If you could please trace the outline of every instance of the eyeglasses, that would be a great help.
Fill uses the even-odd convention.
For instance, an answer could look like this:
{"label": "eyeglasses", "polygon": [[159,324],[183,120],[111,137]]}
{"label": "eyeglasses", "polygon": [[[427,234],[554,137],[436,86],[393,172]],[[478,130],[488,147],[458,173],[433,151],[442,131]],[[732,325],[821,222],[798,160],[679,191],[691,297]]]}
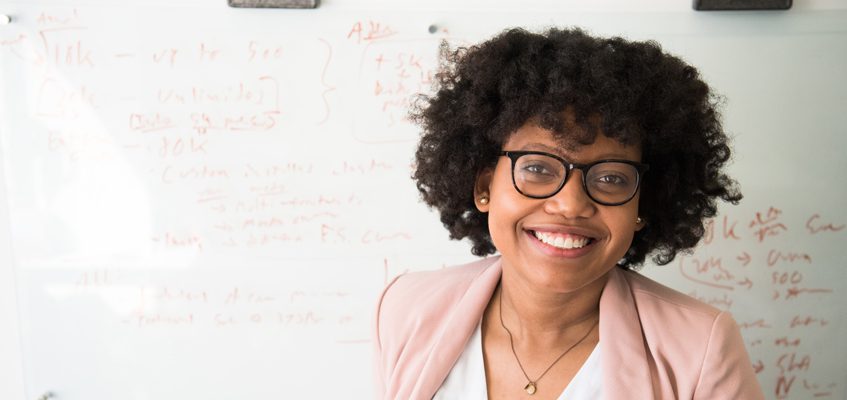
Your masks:
{"label": "eyeglasses", "polygon": [[527,197],[541,199],[552,197],[563,188],[572,170],[576,169],[582,171],[582,185],[589,198],[600,205],[613,206],[621,205],[630,201],[636,194],[640,185],[642,175],[648,170],[649,165],[627,160],[600,160],[586,164],[571,163],[553,154],[535,151],[504,151],[500,154],[511,159],[513,184],[517,191]]}

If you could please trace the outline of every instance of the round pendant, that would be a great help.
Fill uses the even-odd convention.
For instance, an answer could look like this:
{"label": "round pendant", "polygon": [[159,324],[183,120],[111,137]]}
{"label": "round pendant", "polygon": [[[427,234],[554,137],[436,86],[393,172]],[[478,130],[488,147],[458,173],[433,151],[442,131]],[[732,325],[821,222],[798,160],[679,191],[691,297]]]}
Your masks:
{"label": "round pendant", "polygon": [[536,393],[537,389],[537,388],[534,382],[530,382],[525,386],[524,390],[530,395],[534,395]]}

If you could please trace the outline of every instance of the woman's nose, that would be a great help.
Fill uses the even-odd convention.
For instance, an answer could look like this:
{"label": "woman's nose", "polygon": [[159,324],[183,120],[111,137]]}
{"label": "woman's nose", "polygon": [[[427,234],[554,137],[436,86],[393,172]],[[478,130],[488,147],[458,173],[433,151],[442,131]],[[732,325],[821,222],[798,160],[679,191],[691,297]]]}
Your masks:
{"label": "woman's nose", "polygon": [[546,212],[553,214],[558,214],[568,219],[586,218],[591,216],[596,210],[596,205],[586,192],[583,185],[581,171],[575,170],[567,178],[565,184],[560,191],[553,196],[546,199],[544,207]]}

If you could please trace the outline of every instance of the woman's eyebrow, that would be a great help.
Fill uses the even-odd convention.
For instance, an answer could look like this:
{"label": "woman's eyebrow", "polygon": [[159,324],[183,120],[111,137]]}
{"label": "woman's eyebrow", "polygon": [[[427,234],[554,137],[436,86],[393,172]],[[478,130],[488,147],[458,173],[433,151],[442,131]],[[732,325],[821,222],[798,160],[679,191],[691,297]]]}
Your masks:
{"label": "woman's eyebrow", "polygon": [[529,150],[542,151],[561,156],[563,156],[561,149],[544,144],[540,143],[530,143],[521,147],[521,150]]}
{"label": "woman's eyebrow", "polygon": [[[555,155],[556,155],[570,162],[589,162],[592,160],[585,160],[579,161],[579,157],[575,158],[573,154],[563,150],[559,147],[555,147],[540,143],[533,142],[520,147],[520,150],[529,151],[541,151]],[[594,159],[632,159],[629,155],[613,151],[609,153],[604,153],[596,156]],[[633,161],[641,161],[640,157],[637,159],[633,159]]]}

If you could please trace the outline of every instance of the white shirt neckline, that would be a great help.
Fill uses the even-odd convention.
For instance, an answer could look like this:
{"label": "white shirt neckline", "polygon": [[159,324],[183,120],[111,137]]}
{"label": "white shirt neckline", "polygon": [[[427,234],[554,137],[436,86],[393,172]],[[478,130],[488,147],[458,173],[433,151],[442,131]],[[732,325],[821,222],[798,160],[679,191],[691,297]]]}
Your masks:
{"label": "white shirt neckline", "polygon": [[[432,400],[477,399],[482,400],[487,399],[487,393],[481,336],[481,323],[479,323],[474,331],[460,357],[435,395]],[[562,400],[599,399],[602,395],[602,378],[600,360],[600,347],[598,343],[584,363],[568,385],[557,399]]]}

